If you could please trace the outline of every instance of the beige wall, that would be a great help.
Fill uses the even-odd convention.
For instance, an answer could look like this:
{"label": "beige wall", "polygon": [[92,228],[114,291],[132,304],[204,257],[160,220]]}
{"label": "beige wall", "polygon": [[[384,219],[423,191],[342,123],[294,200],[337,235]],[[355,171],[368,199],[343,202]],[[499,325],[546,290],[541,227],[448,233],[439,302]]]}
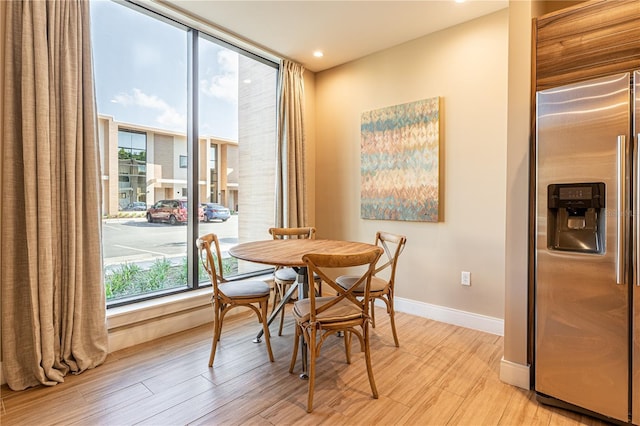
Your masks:
{"label": "beige wall", "polygon": [[305,71],[303,75],[305,92],[305,157],[306,183],[307,205],[307,226],[316,226],[316,195],[315,191],[316,185],[316,174],[322,174],[322,170],[316,170],[316,122],[315,118],[316,114],[315,100],[316,96],[315,84],[316,78],[315,74],[309,71]]}
{"label": "beige wall", "polygon": [[[397,293],[399,297],[502,319],[504,315],[505,253],[505,178],[507,147],[507,84],[508,14],[505,10],[375,54],[316,75],[316,156],[316,225],[319,237],[372,241],[378,229],[408,235],[408,242],[399,264]],[[444,205],[444,219],[438,223],[362,220],[360,216],[360,116],[365,111],[427,98],[441,96],[441,201]],[[463,270],[471,272],[472,285],[467,287],[460,285],[460,275]]]}
{"label": "beige wall", "polygon": [[[408,244],[399,263],[397,293],[398,309],[446,320],[469,316],[469,326],[495,320],[501,333],[504,325],[505,349],[500,378],[523,388],[529,388],[529,372],[527,362],[528,211],[531,17],[534,1],[510,1],[510,8],[366,57],[315,75],[315,178],[316,225],[319,238],[339,238],[365,241],[372,240],[377,229],[408,235]],[[360,218],[360,115],[365,111],[426,98],[441,95],[441,200],[444,205],[444,218],[438,223],[364,220]],[[460,272],[471,271],[472,285],[466,288],[460,284]]]}
{"label": "beige wall", "polygon": [[508,106],[507,184],[506,191],[507,212],[506,217],[505,283],[504,350],[501,378],[508,382],[525,388],[529,386],[528,353],[528,222],[530,126],[531,66],[531,24],[533,16],[536,16],[540,3],[525,1],[510,1],[509,14],[509,83]]}

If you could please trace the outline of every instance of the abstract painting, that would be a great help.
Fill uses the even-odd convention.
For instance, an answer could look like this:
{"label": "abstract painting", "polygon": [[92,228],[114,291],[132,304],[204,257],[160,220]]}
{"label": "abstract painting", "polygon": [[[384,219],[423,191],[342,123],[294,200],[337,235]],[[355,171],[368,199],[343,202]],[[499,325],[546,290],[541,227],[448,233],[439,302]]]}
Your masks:
{"label": "abstract painting", "polygon": [[439,115],[440,97],[427,99],[365,112],[361,115],[361,217],[365,219],[438,222],[439,218]]}

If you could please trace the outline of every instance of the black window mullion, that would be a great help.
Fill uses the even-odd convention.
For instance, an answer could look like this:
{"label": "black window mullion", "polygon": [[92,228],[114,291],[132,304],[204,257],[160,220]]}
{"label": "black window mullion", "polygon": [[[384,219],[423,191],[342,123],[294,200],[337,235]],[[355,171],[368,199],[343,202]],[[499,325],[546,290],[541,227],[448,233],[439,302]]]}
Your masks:
{"label": "black window mullion", "polygon": [[187,155],[187,197],[189,201],[189,219],[187,223],[187,270],[188,274],[187,284],[190,289],[199,287],[198,259],[196,245],[199,229],[199,201],[198,186],[199,178],[197,165],[199,164],[198,105],[198,31],[191,28],[188,32],[187,55],[188,60],[187,71]]}

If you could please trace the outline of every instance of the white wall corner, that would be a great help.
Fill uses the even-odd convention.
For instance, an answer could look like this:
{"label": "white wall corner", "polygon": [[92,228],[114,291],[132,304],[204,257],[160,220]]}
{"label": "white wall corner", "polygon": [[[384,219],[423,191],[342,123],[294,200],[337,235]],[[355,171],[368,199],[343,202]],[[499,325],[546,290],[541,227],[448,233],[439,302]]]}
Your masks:
{"label": "white wall corner", "polygon": [[504,359],[504,356],[501,360],[500,371],[500,380],[508,384],[528,390],[530,389],[530,366],[515,363]]}
{"label": "white wall corner", "polygon": [[497,318],[464,311],[403,298],[394,297],[396,312],[402,312],[454,325],[477,330],[501,336],[504,336],[504,320]]}

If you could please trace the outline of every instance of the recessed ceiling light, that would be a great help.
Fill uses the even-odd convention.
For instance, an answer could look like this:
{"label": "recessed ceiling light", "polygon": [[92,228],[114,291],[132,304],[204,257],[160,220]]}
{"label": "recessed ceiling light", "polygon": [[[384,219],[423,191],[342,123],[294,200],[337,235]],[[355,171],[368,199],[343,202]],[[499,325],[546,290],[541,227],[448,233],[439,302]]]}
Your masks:
{"label": "recessed ceiling light", "polygon": [[323,57],[323,52],[319,50],[317,50],[313,52],[313,56],[318,58]]}
{"label": "recessed ceiling light", "polygon": [[463,3],[466,1],[464,0],[455,0],[456,3]]}
{"label": "recessed ceiling light", "polygon": [[249,84],[252,82],[251,79],[246,79],[242,81],[244,82],[242,83]]}

